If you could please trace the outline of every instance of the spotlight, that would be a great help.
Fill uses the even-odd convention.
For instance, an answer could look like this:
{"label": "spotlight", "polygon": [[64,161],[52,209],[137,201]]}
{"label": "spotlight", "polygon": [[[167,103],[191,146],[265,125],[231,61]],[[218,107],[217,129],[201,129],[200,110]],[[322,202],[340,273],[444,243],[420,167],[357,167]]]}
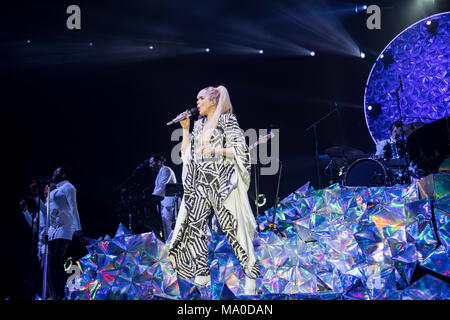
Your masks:
{"label": "spotlight", "polygon": [[428,20],[425,25],[425,26],[427,30],[431,35],[435,35],[437,31],[438,25],[438,24],[437,20]]}
{"label": "spotlight", "polygon": [[360,55],[360,57],[364,59],[366,56],[364,52],[361,52]]}
{"label": "spotlight", "polygon": [[380,104],[378,103],[371,103],[373,104],[369,104],[367,108],[367,112],[368,116],[372,118],[376,118],[381,114],[382,108]]}
{"label": "spotlight", "polygon": [[27,44],[30,44],[31,42],[31,40],[26,40]]}
{"label": "spotlight", "polygon": [[148,49],[153,50],[154,48],[152,45],[148,47]]}
{"label": "spotlight", "polygon": [[390,64],[394,63],[395,61],[392,56],[392,53],[389,51],[388,51],[381,55],[380,54],[380,58],[384,65],[384,69],[386,69],[388,68]]}
{"label": "spotlight", "polygon": [[315,52],[314,51],[310,51],[310,56],[315,56]]}
{"label": "spotlight", "polygon": [[93,46],[93,42],[91,42],[90,41],[89,46]]}
{"label": "spotlight", "polygon": [[368,6],[367,8],[367,5],[355,5],[355,13],[359,14],[358,13],[358,12],[364,10],[364,11],[367,10]]}
{"label": "spotlight", "polygon": [[206,53],[210,52],[210,48],[205,48],[205,52],[208,52]]}
{"label": "spotlight", "polygon": [[263,50],[259,50],[259,54],[263,54],[265,52]]}

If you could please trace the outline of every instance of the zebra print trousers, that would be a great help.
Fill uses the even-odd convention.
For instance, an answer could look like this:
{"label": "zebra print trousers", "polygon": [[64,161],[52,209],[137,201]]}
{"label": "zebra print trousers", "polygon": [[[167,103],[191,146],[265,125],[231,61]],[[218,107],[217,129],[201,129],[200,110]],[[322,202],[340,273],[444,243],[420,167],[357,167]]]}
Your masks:
{"label": "zebra print trousers", "polygon": [[211,214],[211,208],[213,208],[222,231],[230,244],[245,274],[250,278],[254,279],[258,277],[260,273],[259,267],[257,263],[252,266],[247,266],[248,262],[248,255],[237,240],[237,222],[233,215],[223,204],[219,194],[214,187],[198,183],[195,189],[195,193],[190,195],[185,195],[185,201],[186,209],[188,213],[185,221],[182,225],[173,245],[169,253],[174,262],[175,270],[180,277],[188,279],[197,276],[209,276],[208,253],[207,224]]}

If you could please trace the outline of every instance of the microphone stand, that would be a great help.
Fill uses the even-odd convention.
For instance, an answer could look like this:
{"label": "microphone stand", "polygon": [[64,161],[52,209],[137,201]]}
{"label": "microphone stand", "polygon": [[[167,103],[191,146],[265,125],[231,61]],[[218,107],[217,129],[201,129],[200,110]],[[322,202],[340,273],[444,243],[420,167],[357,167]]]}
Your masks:
{"label": "microphone stand", "polygon": [[[31,228],[32,228],[31,254],[30,266],[31,270],[30,272],[31,292],[32,299],[35,299],[35,295],[38,290],[39,289],[35,287],[38,281],[34,278],[35,274],[35,265],[36,267],[35,258],[35,252],[39,257],[40,253],[36,244],[36,236],[39,243],[39,232],[41,227],[40,222],[41,224],[41,183],[49,180],[43,178],[39,178],[34,181],[36,181],[38,193],[37,194],[37,202],[35,215],[32,218]],[[37,227],[35,232],[35,224],[34,219],[37,218]],[[33,200],[36,201],[34,197],[33,195]],[[45,299],[44,295],[42,299]]]}
{"label": "microphone stand", "polygon": [[[399,114],[400,127],[401,129],[400,133],[401,149],[399,153],[400,154],[406,158],[407,165],[409,166],[410,162],[408,153],[406,151],[406,145],[404,135],[403,120],[400,102],[399,93],[400,89],[403,93],[403,87],[402,83],[401,76],[399,76],[399,85],[394,92],[396,96],[397,105]],[[410,175],[409,170],[406,170],[406,175],[407,181],[410,181]]]}
{"label": "microphone stand", "polygon": [[[135,175],[135,171],[133,171],[133,173],[129,176],[117,187],[113,190],[113,192],[117,192],[118,191],[123,192],[121,191],[125,191],[128,189],[124,186],[128,185],[131,180]],[[128,214],[128,227],[131,233],[132,231],[132,212],[130,208]],[[127,200],[129,200],[128,197],[127,195]],[[120,194],[119,197],[120,199]]]}
{"label": "microphone stand", "polygon": [[125,187],[125,186],[129,184],[130,180],[134,178],[136,174],[137,170],[138,172],[137,168],[135,169],[134,169],[132,173],[117,187],[112,191],[115,192],[116,192],[120,190]]}
{"label": "microphone stand", "polygon": [[[131,175],[130,175],[118,186],[113,190],[113,192],[122,191],[130,182],[135,176],[137,172],[137,171],[141,170],[144,166],[142,166],[143,164],[142,162],[139,166],[132,171]],[[128,227],[130,232],[132,232],[133,217],[132,212],[134,210],[128,209],[130,210],[128,213]]]}
{"label": "microphone stand", "polygon": [[[29,212],[31,216],[31,224],[32,234],[30,252],[30,258],[29,273],[28,278],[29,276],[29,282],[28,286],[30,291],[31,299],[34,299],[36,290],[35,285],[36,287],[36,283],[34,278],[35,270],[35,262],[34,257],[36,245],[35,240],[36,235],[35,228],[35,223],[34,219],[37,213],[39,220],[39,213],[29,211]],[[39,234],[39,231],[36,233]],[[39,226],[39,222],[38,220],[38,224]],[[39,204],[38,207],[39,209]]]}
{"label": "microphone stand", "polygon": [[333,110],[329,111],[329,113],[321,118],[317,121],[304,130],[307,132],[313,129],[314,136],[315,150],[315,158],[317,174],[319,189],[322,188],[322,187],[319,162],[319,147],[317,133],[317,128],[320,123],[321,122],[333,114],[333,113],[338,111],[336,106]]}
{"label": "microphone stand", "polygon": [[263,232],[272,231],[276,234],[281,236],[282,237],[286,237],[286,235],[281,232],[275,223],[276,214],[277,208],[279,201],[279,190],[281,175],[282,167],[282,163],[279,159],[278,161],[280,165],[280,167],[278,177],[277,189],[276,193],[275,200],[274,210],[271,223],[270,223],[264,228]]}
{"label": "microphone stand", "polygon": [[[41,200],[41,189],[42,183],[48,180],[45,178],[37,178],[36,181],[38,193],[37,194],[37,202],[35,216],[32,216],[32,232],[31,255],[30,265],[31,271],[31,276],[30,280],[32,285],[31,293],[32,295],[32,299],[36,298],[35,297],[35,293],[39,290],[35,286],[38,281],[34,279],[35,271],[35,252],[39,257],[40,253],[36,244],[36,236],[39,243],[39,233],[41,226],[40,227],[41,219],[41,212],[40,208]],[[37,214],[37,227],[35,232],[35,224],[34,219]],[[33,195],[33,200],[35,200],[34,197]],[[45,297],[42,298],[45,299]],[[40,270],[40,265],[39,268]]]}
{"label": "microphone stand", "polygon": [[47,286],[47,281],[48,259],[48,233],[49,211],[50,191],[50,187],[49,185],[47,192],[47,200],[45,224],[44,243],[44,258],[43,275],[42,296],[42,300],[46,300]]}
{"label": "microphone stand", "polygon": [[[39,242],[40,221],[41,209],[40,211],[41,199],[41,192],[40,194],[41,186],[41,182],[47,180],[39,178],[34,181],[37,185],[38,194],[37,192],[37,200],[36,208],[33,213],[30,209],[29,213],[31,217],[31,224],[32,234],[30,252],[29,277],[28,282],[29,292],[33,301],[38,290],[37,286],[38,280],[39,279],[35,279],[36,273],[35,274],[36,268],[35,254],[41,255],[36,244],[36,239],[37,237]],[[35,203],[36,201],[34,195],[33,194],[32,198]],[[38,221],[35,223],[35,219]]]}
{"label": "microphone stand", "polygon": [[260,233],[259,216],[259,205],[258,201],[259,197],[259,188],[257,176],[257,163],[253,164],[254,177],[255,191],[255,200],[256,214],[257,218],[256,218],[258,234]]}

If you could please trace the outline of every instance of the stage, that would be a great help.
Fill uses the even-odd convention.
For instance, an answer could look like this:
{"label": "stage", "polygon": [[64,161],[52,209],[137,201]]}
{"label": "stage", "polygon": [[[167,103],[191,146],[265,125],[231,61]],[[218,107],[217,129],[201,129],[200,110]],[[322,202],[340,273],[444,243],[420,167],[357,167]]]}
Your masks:
{"label": "stage", "polygon": [[450,175],[439,174],[430,176],[407,185],[397,185],[390,187],[346,187],[336,184],[320,190],[315,190],[307,183],[281,201],[277,209],[275,221],[279,231],[262,231],[273,219],[273,207],[260,217],[260,232],[256,234],[254,242],[255,250],[261,269],[261,277],[257,279],[257,296],[243,296],[244,275],[225,237],[217,234],[209,234],[210,267],[212,286],[202,287],[177,277],[168,259],[168,246],[151,233],[133,235],[121,224],[114,237],[104,236],[88,246],[89,254],[76,262],[82,274],[70,279],[66,288],[67,299],[80,300],[155,300],[165,299],[238,300],[328,300],[332,299],[357,300],[441,300],[450,298],[449,282],[450,218]]}
{"label": "stage", "polygon": [[[220,1],[193,3],[182,1],[79,1],[75,4],[48,2],[15,1],[3,9],[0,69],[5,106],[1,111],[4,161],[5,217],[1,252],[7,261],[0,271],[0,300],[164,300],[175,307],[182,299],[212,304],[225,300],[450,300],[450,99],[450,1],[388,0],[365,4],[323,0],[288,1],[252,0],[244,2]],[[216,227],[207,230],[211,285],[201,286],[176,275],[168,256],[171,228],[185,226],[184,213],[204,215],[199,225],[192,224],[180,243],[181,265],[189,263],[187,275],[206,267],[204,228],[209,214],[210,191],[219,192],[224,204],[236,200],[232,215],[249,222],[244,245],[249,245],[256,230],[253,244],[261,275],[256,279],[256,295],[244,295],[245,278],[237,259],[247,256],[232,250],[225,236]],[[235,226],[240,240],[244,224],[228,218],[229,227],[222,225],[232,244]],[[200,126],[218,129],[210,138]],[[239,199],[230,192],[238,185]],[[212,159],[225,161],[209,166]],[[255,231],[252,214],[258,222]]]}

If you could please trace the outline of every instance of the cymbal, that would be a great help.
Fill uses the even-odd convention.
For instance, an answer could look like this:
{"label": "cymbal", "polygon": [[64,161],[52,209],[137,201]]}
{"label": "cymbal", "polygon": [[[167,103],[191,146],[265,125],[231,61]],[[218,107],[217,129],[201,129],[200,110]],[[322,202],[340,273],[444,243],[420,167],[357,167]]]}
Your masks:
{"label": "cymbal", "polygon": [[416,130],[425,125],[426,125],[426,123],[420,122],[411,122],[413,123],[403,124],[403,127],[404,135],[408,136],[409,135]]}
{"label": "cymbal", "polygon": [[355,148],[346,146],[332,146],[334,147],[325,148],[324,153],[330,155],[328,156],[343,158],[350,159],[354,159],[363,158],[369,156],[369,154],[365,152]]}

